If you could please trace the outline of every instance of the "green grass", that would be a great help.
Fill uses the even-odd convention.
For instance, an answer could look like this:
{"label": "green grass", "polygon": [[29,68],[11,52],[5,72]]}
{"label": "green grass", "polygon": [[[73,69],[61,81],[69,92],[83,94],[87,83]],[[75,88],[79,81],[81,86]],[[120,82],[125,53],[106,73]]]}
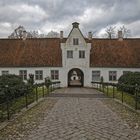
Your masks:
{"label": "green grass", "polygon": [[[118,99],[118,100],[122,101],[122,96],[123,98],[123,102],[129,105],[134,108],[135,108],[136,103],[135,96],[136,95],[132,95],[126,92],[123,92],[123,97],[122,95],[122,91],[117,90],[116,86],[114,89],[114,98]],[[108,93],[107,90],[107,86],[104,87],[104,92],[107,96],[112,97],[113,97],[113,87],[111,86],[108,87]],[[137,105],[138,109],[140,109],[140,98],[139,101],[138,100]],[[100,90],[103,91],[103,88]]]}
{"label": "green grass", "polygon": [[[36,88],[32,89],[34,90],[28,94],[26,95],[28,96],[24,96],[14,99],[13,100],[9,102],[9,110],[10,116],[13,114],[20,112],[22,108],[23,109],[25,106],[26,108],[26,97],[27,97],[27,105],[28,105],[36,101],[41,98],[42,98],[52,91],[53,90],[50,86],[49,91],[44,85],[44,95],[43,92],[43,87],[38,87],[37,90],[37,95],[36,92]],[[7,118],[7,104],[6,102],[2,104],[0,104],[0,122],[6,120]]]}
{"label": "green grass", "polygon": [[[13,100],[10,102],[9,103],[9,109],[10,117],[13,113],[14,114],[18,112],[20,112],[21,109],[25,107],[26,107],[26,97],[24,96],[17,98]],[[43,91],[42,87],[38,87],[37,90],[37,97],[36,94],[36,89],[32,90],[34,91],[29,94],[27,94],[27,101],[28,105],[32,103],[38,99],[42,98],[43,96]],[[5,103],[1,104],[0,105],[0,121],[4,121],[7,117],[7,104]],[[44,97],[47,93],[47,90],[45,86],[44,89]]]}

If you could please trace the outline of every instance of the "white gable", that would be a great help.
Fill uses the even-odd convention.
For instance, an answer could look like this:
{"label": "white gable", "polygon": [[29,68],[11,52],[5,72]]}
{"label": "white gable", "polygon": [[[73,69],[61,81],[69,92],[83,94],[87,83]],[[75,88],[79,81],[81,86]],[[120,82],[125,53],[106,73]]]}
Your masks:
{"label": "white gable", "polygon": [[[62,55],[63,67],[65,67],[69,69],[74,68],[89,68],[89,64],[90,64],[89,60],[90,55],[91,43],[86,43],[86,42],[83,35],[82,34],[79,28],[79,23],[75,22],[74,24],[73,22],[73,27],[66,41],[66,43],[61,43]],[[72,55],[71,53],[72,57],[70,59],[67,54],[68,54],[68,51],[71,51]],[[73,41],[73,39],[78,39],[78,44],[74,44]],[[83,52],[84,53],[84,57],[82,59],[80,56],[80,52]]]}
{"label": "white gable", "polygon": [[84,38],[80,30],[78,29],[80,28],[73,28],[70,33],[66,42],[66,45],[69,46],[73,46],[73,40],[74,38],[78,38],[79,40],[79,45],[77,46],[86,46],[86,43]]}

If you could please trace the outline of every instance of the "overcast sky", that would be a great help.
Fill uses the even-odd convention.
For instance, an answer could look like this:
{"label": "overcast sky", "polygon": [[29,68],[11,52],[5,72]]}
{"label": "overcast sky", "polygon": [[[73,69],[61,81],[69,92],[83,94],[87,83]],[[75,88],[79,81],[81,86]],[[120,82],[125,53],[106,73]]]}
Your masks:
{"label": "overcast sky", "polygon": [[0,37],[7,37],[14,29],[20,25],[22,25],[28,30],[37,30],[41,33],[47,34],[51,30],[59,32],[60,30],[64,30],[66,36],[68,34],[72,27],[71,23],[75,21],[80,22],[80,28],[85,36],[89,31],[95,32],[98,36],[102,34],[105,28],[110,25],[117,26],[125,25],[130,30],[133,37],[140,37],[140,0],[0,0]]}

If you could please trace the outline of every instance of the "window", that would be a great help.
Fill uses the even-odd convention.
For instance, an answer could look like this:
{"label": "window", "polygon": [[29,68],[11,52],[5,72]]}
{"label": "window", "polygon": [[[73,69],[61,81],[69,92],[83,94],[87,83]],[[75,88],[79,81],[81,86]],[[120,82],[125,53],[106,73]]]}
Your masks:
{"label": "window", "polygon": [[101,81],[100,80],[100,71],[92,71],[92,81],[97,82]]}
{"label": "window", "polygon": [[38,80],[43,80],[43,71],[41,70],[36,70],[35,73],[35,79]]}
{"label": "window", "polygon": [[69,50],[68,52],[67,50],[67,58],[73,58],[73,51]]}
{"label": "window", "polygon": [[9,71],[2,71],[2,73],[1,71],[2,75],[8,75],[9,73]]}
{"label": "window", "polygon": [[79,45],[79,39],[77,38],[73,38],[73,45]]}
{"label": "window", "polygon": [[109,71],[109,81],[116,81],[117,79],[117,72],[115,71]]}
{"label": "window", "polygon": [[123,71],[123,75],[126,74],[130,73],[130,71]]}
{"label": "window", "polygon": [[57,70],[51,70],[51,79],[54,80],[58,80],[59,78],[59,71]]}
{"label": "window", "polygon": [[27,80],[27,70],[21,70],[20,69],[19,74],[23,80]]}
{"label": "window", "polygon": [[85,51],[81,50],[79,52],[79,58],[85,58]]}

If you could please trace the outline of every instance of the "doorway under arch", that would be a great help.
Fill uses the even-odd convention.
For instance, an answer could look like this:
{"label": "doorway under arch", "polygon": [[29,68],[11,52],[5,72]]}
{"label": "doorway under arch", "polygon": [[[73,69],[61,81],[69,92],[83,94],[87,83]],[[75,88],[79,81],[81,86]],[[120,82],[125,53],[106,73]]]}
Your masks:
{"label": "doorway under arch", "polygon": [[84,73],[82,72],[83,71],[77,68],[75,68],[71,69],[68,73],[68,86],[71,87],[83,87],[84,85]]}

